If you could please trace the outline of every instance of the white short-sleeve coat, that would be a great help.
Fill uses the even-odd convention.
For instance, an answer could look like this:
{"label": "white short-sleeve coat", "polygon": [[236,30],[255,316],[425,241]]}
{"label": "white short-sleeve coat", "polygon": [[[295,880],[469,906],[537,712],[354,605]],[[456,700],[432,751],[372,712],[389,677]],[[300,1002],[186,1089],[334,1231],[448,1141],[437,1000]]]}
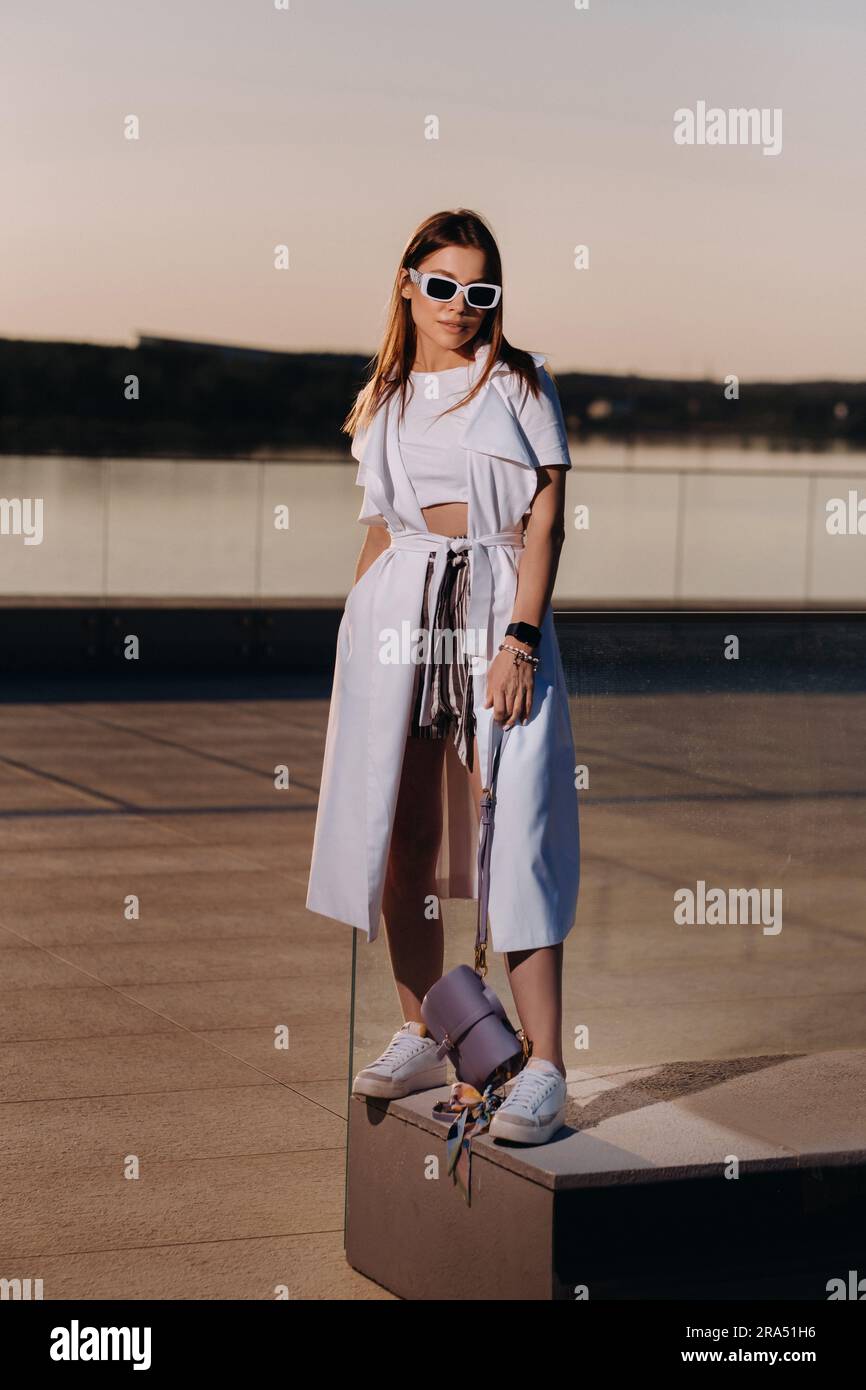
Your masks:
{"label": "white short-sleeve coat", "polygon": [[[448,557],[441,541],[433,540],[400,457],[395,422],[400,397],[390,398],[351,447],[364,493],[359,521],[387,524],[392,541],[350,590],[340,624],[306,907],[364,931],[370,943],[378,936],[386,868],[413,695],[415,670],[407,637],[419,628],[428,555],[435,554],[434,589]],[[498,953],[561,942],[573,926],[578,894],[580,854],[574,747],[562,664],[549,607],[542,621],[532,712],[527,725],[515,724],[503,751],[498,775],[495,830],[491,849],[490,941]],[[485,770],[492,710],[484,708],[487,662],[495,656],[512,614],[521,554],[518,532],[535,494],[537,467],[570,464],[561,407],[542,354],[533,354],[544,390],[541,402],[534,401],[506,364],[498,361],[484,388],[469,405],[461,445],[467,450],[470,626],[486,632],[486,650],[473,675],[479,767]],[[443,763],[443,831],[432,888],[442,898],[476,898],[478,825],[468,776],[449,738]],[[485,343],[475,354],[480,367],[489,348]]]}

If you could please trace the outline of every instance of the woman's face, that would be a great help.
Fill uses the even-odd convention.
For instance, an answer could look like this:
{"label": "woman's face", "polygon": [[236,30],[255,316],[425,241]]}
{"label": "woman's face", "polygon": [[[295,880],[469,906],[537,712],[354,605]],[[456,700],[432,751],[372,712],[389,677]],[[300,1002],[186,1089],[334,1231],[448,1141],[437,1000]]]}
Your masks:
{"label": "woman's face", "polygon": [[[466,305],[462,291],[458,291],[454,298],[448,302],[436,301],[423,295],[419,286],[409,279],[408,271],[404,270],[401,294],[411,302],[411,310],[417,334],[439,348],[451,350],[459,349],[470,342],[476,334],[487,311]],[[466,285],[476,281],[488,281],[484,253],[475,248],[452,245],[436,250],[415,268],[422,273],[431,272],[440,273]]]}

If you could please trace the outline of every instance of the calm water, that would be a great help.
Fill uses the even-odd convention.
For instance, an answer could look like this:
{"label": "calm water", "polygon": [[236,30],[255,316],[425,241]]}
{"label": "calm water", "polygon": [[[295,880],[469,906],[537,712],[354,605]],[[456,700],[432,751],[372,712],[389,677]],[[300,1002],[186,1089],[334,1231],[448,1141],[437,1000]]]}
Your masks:
{"label": "calm water", "polygon": [[[364,530],[356,522],[362,500],[353,459],[161,460],[7,456],[0,460],[0,498],[42,498],[42,540],[29,546],[20,534],[0,535],[0,597],[325,600],[341,603],[351,584]],[[700,441],[618,443],[596,440],[573,444],[566,498],[567,539],[555,592],[557,602],[763,601],[791,603],[864,601],[866,536],[826,534],[827,505],[833,498],[866,497],[866,451],[704,443]]]}

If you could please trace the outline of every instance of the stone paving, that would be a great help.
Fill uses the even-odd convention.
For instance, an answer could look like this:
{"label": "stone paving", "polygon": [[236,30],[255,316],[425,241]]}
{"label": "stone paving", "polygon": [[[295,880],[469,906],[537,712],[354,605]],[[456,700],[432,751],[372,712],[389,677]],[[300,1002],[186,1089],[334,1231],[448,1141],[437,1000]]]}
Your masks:
{"label": "stone paving", "polygon": [[[0,1277],[43,1278],[45,1298],[258,1298],[390,1298],[347,1266],[342,1249],[348,1071],[377,1054],[399,1023],[384,936],[371,946],[358,935],[354,1051],[350,1062],[353,931],[305,911],[304,898],[327,710],[323,699],[0,704]],[[567,944],[564,1029],[574,1124],[623,1126],[629,1110],[684,1103],[695,1120],[713,1088],[778,1061],[866,1048],[866,698],[855,695],[689,695],[588,697],[572,707],[578,760],[590,768],[581,821],[583,878],[577,920]],[[783,930],[770,935],[757,923],[676,925],[672,895],[701,881],[710,887],[783,889]],[[471,902],[445,903],[449,965],[468,958],[474,927]],[[838,1124],[851,1145],[866,1125],[848,1069]],[[772,1143],[786,1143],[775,1117],[764,1114],[762,1131]],[[500,958],[493,955],[492,981],[509,1002]],[[274,787],[274,768],[289,767],[289,788]]]}

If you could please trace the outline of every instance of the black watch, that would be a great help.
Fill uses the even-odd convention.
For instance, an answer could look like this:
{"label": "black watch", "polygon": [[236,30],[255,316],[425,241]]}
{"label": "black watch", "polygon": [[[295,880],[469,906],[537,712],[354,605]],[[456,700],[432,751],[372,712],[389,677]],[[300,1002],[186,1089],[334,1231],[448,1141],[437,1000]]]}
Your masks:
{"label": "black watch", "polygon": [[515,622],[507,626],[505,635],[514,637],[525,644],[535,647],[539,645],[541,638],[541,633],[539,628],[525,622]]}

